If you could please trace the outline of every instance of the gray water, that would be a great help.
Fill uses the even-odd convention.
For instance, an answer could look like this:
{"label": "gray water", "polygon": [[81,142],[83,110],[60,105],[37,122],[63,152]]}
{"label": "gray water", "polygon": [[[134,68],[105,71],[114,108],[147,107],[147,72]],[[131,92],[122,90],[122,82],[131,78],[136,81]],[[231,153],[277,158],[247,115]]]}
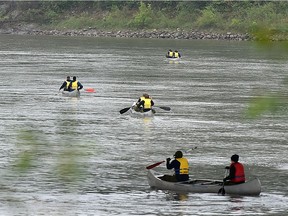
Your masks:
{"label": "gray water", "polygon": [[[257,47],[251,42],[166,40],[69,37],[20,36],[0,35],[0,73],[1,77],[0,94],[1,101],[0,123],[0,174],[0,215],[172,215],[287,215],[288,205],[287,172],[288,168],[287,149],[287,115],[279,113],[273,115],[269,113],[255,120],[245,119],[245,111],[252,96],[268,90],[275,92],[287,87],[282,83],[287,75],[287,54],[277,50],[272,51]],[[247,179],[257,176],[262,182],[262,194],[258,197],[240,197],[212,194],[183,194],[151,189],[147,183],[145,167],[173,155],[176,150],[182,150],[190,162],[191,178],[202,178],[223,179],[224,167],[229,165],[231,155],[237,153],[245,166]],[[157,106],[169,106],[173,110],[169,112],[158,108],[155,117],[140,118],[131,116],[127,113],[120,115],[119,110],[129,106],[144,93],[149,93]],[[79,99],[62,97],[58,90],[67,75],[76,76],[85,88],[95,88],[95,93],[82,91]],[[184,58],[179,62],[170,62],[163,58],[169,48],[180,50]],[[17,165],[23,155],[29,155],[31,164],[27,169],[19,170]],[[156,168],[159,172],[170,173],[163,164]],[[64,170],[67,163],[72,167],[72,172]]]}

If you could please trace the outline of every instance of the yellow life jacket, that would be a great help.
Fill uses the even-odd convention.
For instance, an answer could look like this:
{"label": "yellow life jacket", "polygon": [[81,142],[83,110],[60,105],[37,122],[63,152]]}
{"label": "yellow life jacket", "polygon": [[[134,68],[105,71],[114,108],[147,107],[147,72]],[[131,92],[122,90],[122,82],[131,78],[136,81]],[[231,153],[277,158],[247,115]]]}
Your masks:
{"label": "yellow life jacket", "polygon": [[180,162],[180,168],[179,170],[175,170],[175,174],[189,174],[189,164],[187,159],[185,158],[176,158],[176,160]]}
{"label": "yellow life jacket", "polygon": [[73,82],[72,81],[71,89],[75,90],[78,89],[78,81],[77,80]]}
{"label": "yellow life jacket", "polygon": [[144,109],[151,109],[151,99],[149,98],[145,98],[143,99],[145,103],[144,104]]}
{"label": "yellow life jacket", "polygon": [[66,85],[65,89],[68,89],[71,81],[66,81]]}
{"label": "yellow life jacket", "polygon": [[168,52],[168,57],[173,57],[173,52],[171,51]]}
{"label": "yellow life jacket", "polygon": [[179,53],[178,52],[174,52],[174,57],[177,58],[179,57]]}

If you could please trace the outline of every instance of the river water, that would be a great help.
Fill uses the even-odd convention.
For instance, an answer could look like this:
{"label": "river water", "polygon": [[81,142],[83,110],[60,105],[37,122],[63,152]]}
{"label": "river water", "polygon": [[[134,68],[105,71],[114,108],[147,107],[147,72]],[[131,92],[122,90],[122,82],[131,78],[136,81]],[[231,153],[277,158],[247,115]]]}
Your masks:
{"label": "river water", "polygon": [[[242,215],[287,215],[288,203],[287,113],[268,114],[253,120],[245,119],[245,111],[252,96],[268,90],[275,92],[287,88],[283,82],[287,75],[287,55],[284,51],[263,49],[250,42],[138,39],[70,37],[28,36],[0,35],[0,68],[1,82],[0,143],[1,171],[0,215],[56,215]],[[245,166],[247,178],[258,176],[262,184],[262,194],[258,197],[242,197],[212,194],[181,194],[150,189],[146,177],[145,167],[172,156],[176,150],[182,150],[189,161],[191,178],[204,178],[223,179],[224,167],[229,165],[231,155],[236,153],[240,155],[240,160]],[[127,113],[120,115],[120,110],[131,105],[142,93],[149,93],[157,106],[171,106],[171,112],[156,108],[156,115],[151,118],[132,117]],[[67,75],[76,76],[85,88],[94,88],[96,92],[87,92],[83,89],[80,99],[62,97],[58,90]],[[179,50],[183,56],[180,62],[169,62],[163,57],[170,48]],[[159,172],[170,173],[163,164],[156,168]]]}

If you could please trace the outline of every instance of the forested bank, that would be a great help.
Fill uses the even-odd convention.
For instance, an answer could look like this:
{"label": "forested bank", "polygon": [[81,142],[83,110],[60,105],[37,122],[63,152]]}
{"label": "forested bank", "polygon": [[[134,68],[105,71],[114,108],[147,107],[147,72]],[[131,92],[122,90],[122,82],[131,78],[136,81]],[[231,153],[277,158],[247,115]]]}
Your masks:
{"label": "forested bank", "polygon": [[[217,39],[229,39],[231,35],[241,35],[237,38],[247,38],[247,34],[259,39],[284,40],[288,39],[288,2],[282,1],[182,1],[103,1],[9,1],[4,2],[0,2],[0,29],[10,29],[9,33],[14,33],[18,31],[40,33],[52,32],[50,31],[70,33],[85,32],[90,29],[99,32],[133,32],[132,37],[136,31],[140,38],[139,32],[158,32],[159,38],[162,32],[173,32],[177,31],[184,35],[188,32],[191,36],[191,32],[197,33],[196,39],[201,39],[201,35],[208,35],[208,39],[213,37]],[[125,35],[129,37],[130,33]]]}

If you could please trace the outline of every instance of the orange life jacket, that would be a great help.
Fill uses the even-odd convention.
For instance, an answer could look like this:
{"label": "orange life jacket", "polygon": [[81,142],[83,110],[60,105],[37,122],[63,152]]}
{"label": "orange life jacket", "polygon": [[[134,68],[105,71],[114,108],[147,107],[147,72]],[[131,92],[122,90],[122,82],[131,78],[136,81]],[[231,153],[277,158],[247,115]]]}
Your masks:
{"label": "orange life jacket", "polygon": [[237,162],[235,163],[233,163],[230,165],[235,167],[235,177],[231,179],[231,182],[237,183],[241,182],[245,182],[245,178],[244,167],[241,163]]}

